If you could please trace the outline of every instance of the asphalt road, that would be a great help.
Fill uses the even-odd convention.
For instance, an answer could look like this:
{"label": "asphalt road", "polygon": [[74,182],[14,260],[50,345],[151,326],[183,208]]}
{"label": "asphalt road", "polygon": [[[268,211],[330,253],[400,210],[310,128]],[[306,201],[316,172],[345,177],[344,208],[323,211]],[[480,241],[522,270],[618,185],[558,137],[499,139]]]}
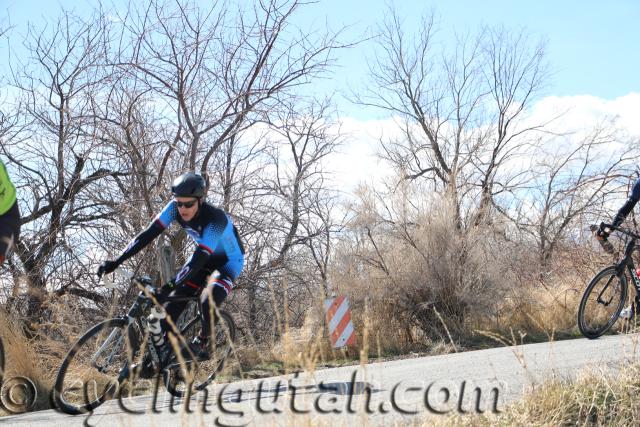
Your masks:
{"label": "asphalt road", "polygon": [[0,418],[0,424],[24,426],[77,425],[106,426],[221,425],[230,426],[253,425],[310,425],[345,426],[354,424],[385,425],[415,421],[423,417],[450,413],[501,410],[508,403],[521,397],[525,389],[551,377],[569,378],[584,368],[606,366],[613,369],[628,361],[637,360],[638,335],[606,336],[594,341],[582,339],[508,347],[339,368],[265,379],[212,385],[207,394],[199,393],[187,401],[174,401],[165,393],[131,399],[114,400],[102,405],[91,415],[69,416],[52,410]]}

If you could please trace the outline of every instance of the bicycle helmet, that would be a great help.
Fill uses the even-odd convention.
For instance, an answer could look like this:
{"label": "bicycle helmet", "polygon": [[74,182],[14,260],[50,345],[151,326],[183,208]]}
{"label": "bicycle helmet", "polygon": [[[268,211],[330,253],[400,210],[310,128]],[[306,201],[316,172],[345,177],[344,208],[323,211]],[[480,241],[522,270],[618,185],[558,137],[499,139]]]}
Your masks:
{"label": "bicycle helmet", "polygon": [[200,198],[204,197],[206,184],[205,179],[200,175],[192,172],[188,172],[181,175],[173,181],[171,188],[172,194],[176,197],[193,197]]}

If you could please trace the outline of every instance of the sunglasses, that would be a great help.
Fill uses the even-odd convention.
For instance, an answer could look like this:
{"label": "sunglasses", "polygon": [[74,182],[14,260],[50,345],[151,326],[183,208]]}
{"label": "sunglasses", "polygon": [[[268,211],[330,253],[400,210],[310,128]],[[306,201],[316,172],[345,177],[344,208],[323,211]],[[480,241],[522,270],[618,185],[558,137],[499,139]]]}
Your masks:
{"label": "sunglasses", "polygon": [[197,202],[197,200],[191,200],[193,201],[184,202],[176,201],[177,207],[180,208],[182,207],[187,208],[192,208]]}

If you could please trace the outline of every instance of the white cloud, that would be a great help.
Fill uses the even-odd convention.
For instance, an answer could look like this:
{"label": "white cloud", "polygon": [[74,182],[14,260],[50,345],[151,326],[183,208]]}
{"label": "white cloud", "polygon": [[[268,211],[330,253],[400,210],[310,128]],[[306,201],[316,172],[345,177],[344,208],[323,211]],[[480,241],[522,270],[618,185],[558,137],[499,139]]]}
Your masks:
{"label": "white cloud", "polygon": [[631,135],[640,137],[640,120],[637,119],[640,114],[640,93],[633,93],[611,100],[607,100],[589,95],[560,97],[554,96],[547,97],[541,100],[533,106],[530,117],[531,121],[542,121],[551,119],[559,114],[563,114],[561,118],[554,122],[553,129],[566,132],[578,132],[589,128],[605,119],[615,119],[617,124]]}
{"label": "white cloud", "polygon": [[328,158],[326,169],[332,173],[332,180],[337,188],[347,193],[352,193],[359,184],[369,184],[374,185],[392,173],[389,165],[378,156],[380,149],[380,138],[399,135],[398,125],[391,119],[383,120],[361,120],[348,117],[341,120],[341,133],[345,139],[344,145],[340,146],[333,155]]}
{"label": "white cloud", "polygon": [[[550,96],[542,99],[533,106],[525,120],[531,124],[543,123],[561,114],[563,115],[553,122],[550,129],[560,133],[573,133],[578,136],[588,133],[594,126],[606,120],[615,119],[616,125],[631,137],[640,137],[640,93],[630,93],[624,96],[611,100],[586,95],[582,96]],[[388,164],[378,158],[377,154],[380,150],[380,137],[401,136],[397,123],[393,119],[377,120],[360,120],[350,117],[342,118],[342,132],[346,139],[345,145],[329,160],[328,169],[334,172],[333,179],[336,186],[346,192],[353,192],[359,183],[375,184],[392,174]]]}

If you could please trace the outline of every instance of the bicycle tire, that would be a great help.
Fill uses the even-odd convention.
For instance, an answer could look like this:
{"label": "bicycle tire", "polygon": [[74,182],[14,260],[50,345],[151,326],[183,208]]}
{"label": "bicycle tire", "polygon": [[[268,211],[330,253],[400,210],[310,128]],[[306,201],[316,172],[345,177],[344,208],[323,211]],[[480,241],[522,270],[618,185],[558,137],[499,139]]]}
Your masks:
{"label": "bicycle tire", "polygon": [[[58,371],[52,396],[54,405],[65,413],[76,415],[89,412],[114,396],[123,382],[129,375],[129,367],[139,351],[140,338],[134,327],[128,327],[127,319],[117,318],[106,320],[95,325],[86,332],[76,341],[67,354]],[[105,360],[99,360],[104,354]],[[77,388],[81,388],[79,396]],[[94,389],[89,389],[90,384]]]}
{"label": "bicycle tire", "polygon": [[[215,343],[210,350],[211,358],[205,361],[191,360],[181,360],[175,358],[172,360],[173,368],[165,369],[164,378],[165,388],[176,397],[184,397],[188,388],[192,388],[190,392],[204,390],[224,368],[225,364],[231,353],[233,344],[236,338],[236,326],[230,314],[224,311],[220,311],[220,317],[215,326]],[[184,352],[186,347],[198,333],[197,326],[200,322],[199,315],[188,322],[181,330],[181,342],[180,351]]]}
{"label": "bicycle tire", "polygon": [[5,356],[4,347],[1,335],[0,338],[0,389],[1,391],[3,385],[5,373]]}
{"label": "bicycle tire", "polygon": [[[586,338],[595,339],[606,333],[616,322],[622,310],[627,299],[627,279],[625,274],[618,276],[616,273],[616,266],[611,266],[604,269],[595,275],[585,290],[581,299],[578,311],[578,326],[580,331]],[[588,320],[588,316],[595,314],[594,319],[602,322],[602,325],[593,328]],[[598,286],[604,285],[601,290]],[[610,307],[612,302],[616,303]]]}

